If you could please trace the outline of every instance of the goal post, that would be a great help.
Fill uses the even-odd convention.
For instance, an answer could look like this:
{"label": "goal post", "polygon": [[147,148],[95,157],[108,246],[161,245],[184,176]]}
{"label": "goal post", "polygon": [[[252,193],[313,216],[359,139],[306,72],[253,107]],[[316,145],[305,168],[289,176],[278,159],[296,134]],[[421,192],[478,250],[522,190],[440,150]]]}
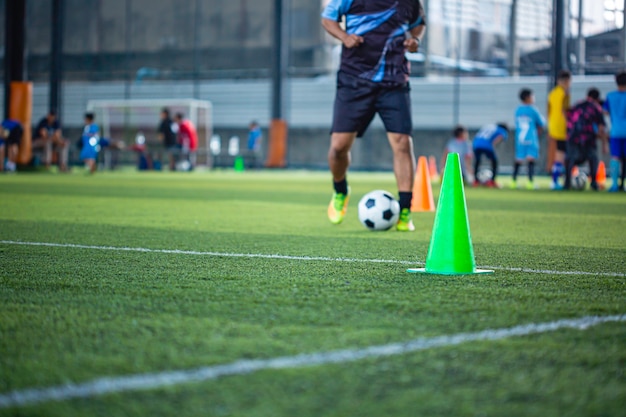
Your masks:
{"label": "goal post", "polygon": [[128,147],[135,145],[137,138],[143,137],[150,152],[160,152],[165,149],[158,139],[158,128],[160,121],[160,114],[163,108],[168,108],[172,117],[177,113],[183,113],[196,127],[198,135],[198,164],[211,166],[212,162],[209,150],[210,139],[213,133],[213,120],[212,105],[210,101],[193,99],[122,99],[118,100],[90,100],[87,104],[87,112],[94,112],[96,122],[101,128],[103,136],[114,141],[121,141]]}

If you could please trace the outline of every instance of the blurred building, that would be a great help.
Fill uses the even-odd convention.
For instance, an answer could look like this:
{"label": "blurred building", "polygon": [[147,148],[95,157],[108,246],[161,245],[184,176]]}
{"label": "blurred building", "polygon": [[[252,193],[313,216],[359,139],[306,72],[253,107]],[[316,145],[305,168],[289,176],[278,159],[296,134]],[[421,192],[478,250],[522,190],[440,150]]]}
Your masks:
{"label": "blurred building", "polygon": [[[114,80],[139,81],[147,79],[168,80],[206,80],[218,78],[268,78],[271,66],[274,1],[265,0],[65,0],[63,61],[64,81],[99,81]],[[456,58],[466,60],[462,70],[474,75],[505,75],[509,65],[511,10],[512,0],[421,0],[427,7],[429,26],[424,50],[429,56],[415,56],[414,74],[436,73],[456,68]],[[284,28],[289,72],[292,77],[307,77],[331,73],[338,65],[338,42],[325,33],[320,24],[320,12],[328,0],[284,0],[285,24]],[[546,52],[551,42],[553,0],[517,0],[517,47],[522,58],[521,65],[525,74],[546,73]],[[51,0],[27,0],[27,74],[31,81],[48,81],[50,64]],[[612,30],[619,37],[618,29],[623,25],[623,0],[583,0],[583,35],[588,37]],[[614,36],[600,49],[594,48],[588,62],[593,61],[597,73],[599,53],[607,60],[624,62],[622,41]],[[569,6],[568,33],[570,40],[577,36],[579,0],[566,0]],[[4,18],[6,0],[0,0],[0,20]],[[4,32],[0,30],[0,45],[4,44]]]}
{"label": "blurred building", "polygon": [[[250,77],[267,75],[271,57],[273,18],[273,1],[241,0],[65,0],[64,50],[63,65],[66,80],[96,80],[140,78],[145,77],[175,79],[179,78]],[[315,67],[320,47],[321,32],[319,23],[320,3],[315,0],[288,0],[286,38],[289,51],[289,65],[297,69]],[[31,80],[46,80],[49,65],[51,0],[27,0],[27,69]],[[12,0],[0,0],[0,18],[4,22],[5,3]],[[4,45],[4,33],[0,30],[0,44]]]}

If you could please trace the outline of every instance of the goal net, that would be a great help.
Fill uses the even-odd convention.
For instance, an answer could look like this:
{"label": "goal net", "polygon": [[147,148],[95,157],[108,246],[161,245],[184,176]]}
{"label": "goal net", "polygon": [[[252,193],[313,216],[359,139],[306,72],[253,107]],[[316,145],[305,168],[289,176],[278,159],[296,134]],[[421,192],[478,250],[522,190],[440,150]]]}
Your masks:
{"label": "goal net", "polygon": [[[162,154],[164,148],[158,137],[158,127],[160,123],[160,114],[163,108],[168,108],[172,117],[177,113],[181,113],[195,125],[198,133],[198,141],[197,164],[211,166],[212,162],[208,149],[213,130],[212,109],[211,101],[188,99],[123,99],[121,100],[90,100],[87,105],[87,111],[93,112],[100,127],[104,137],[114,141],[122,141],[127,149],[144,141],[147,150],[155,160]],[[107,166],[111,164],[110,160],[106,162]]]}

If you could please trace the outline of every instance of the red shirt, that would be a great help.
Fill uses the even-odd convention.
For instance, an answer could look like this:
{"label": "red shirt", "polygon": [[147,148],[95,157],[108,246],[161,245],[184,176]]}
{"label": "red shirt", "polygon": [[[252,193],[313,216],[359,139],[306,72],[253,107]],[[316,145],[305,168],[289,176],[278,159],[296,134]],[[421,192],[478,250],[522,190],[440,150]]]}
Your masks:
{"label": "red shirt", "polygon": [[178,142],[182,145],[188,144],[190,151],[196,151],[198,146],[198,139],[196,130],[194,124],[189,120],[185,119],[179,123],[178,138]]}

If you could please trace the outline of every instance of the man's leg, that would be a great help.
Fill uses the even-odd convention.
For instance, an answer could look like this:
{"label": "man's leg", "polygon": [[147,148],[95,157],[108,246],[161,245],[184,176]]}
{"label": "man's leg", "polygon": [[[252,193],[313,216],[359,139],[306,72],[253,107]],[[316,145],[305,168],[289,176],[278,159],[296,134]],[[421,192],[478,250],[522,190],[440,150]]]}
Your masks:
{"label": "man's leg", "polygon": [[566,142],[557,140],[556,143],[557,148],[556,148],[553,166],[552,167],[552,188],[556,190],[562,188],[558,182],[559,178],[563,173],[564,169],[565,157],[565,150]]}
{"label": "man's leg", "polygon": [[0,172],[1,174],[4,170],[5,152],[4,154],[5,149],[5,145],[4,144],[0,144]]}
{"label": "man's leg", "polygon": [[349,132],[345,133],[332,133],[330,146],[328,154],[328,160],[330,169],[335,183],[343,181],[346,179],[347,170],[350,164],[350,150],[356,137],[356,132]]}
{"label": "man's leg", "polygon": [[[474,149],[474,173],[475,183],[476,181],[476,176],[477,176],[481,158],[482,156],[482,150],[480,149]],[[443,176],[443,172],[442,170],[442,174]]]}
{"label": "man's leg", "polygon": [[412,191],[414,182],[416,167],[412,138],[407,134],[388,132],[387,136],[393,152],[393,164],[398,190],[401,213],[397,226],[397,230],[404,231],[411,231],[415,230],[411,217],[411,203],[413,195]]}
{"label": "man's leg", "polygon": [[52,141],[48,138],[45,138],[44,141],[44,164],[47,169],[50,167],[52,160],[53,145]]}
{"label": "man's leg", "polygon": [[587,158],[589,163],[590,171],[590,185],[593,190],[598,191],[597,177],[597,173],[599,161],[595,147],[595,142],[592,149],[591,146],[587,151]]}
{"label": "man's leg", "polygon": [[412,192],[416,168],[415,158],[414,154],[412,138],[408,134],[392,133],[387,134],[393,153],[393,160],[394,172],[396,179],[399,192]]}
{"label": "man's leg", "polygon": [[564,189],[569,190],[571,187],[571,178],[573,166],[574,165],[571,159],[571,158],[566,156],[564,165],[565,167],[565,176]]}
{"label": "man's leg", "polygon": [[350,164],[350,150],[356,137],[356,132],[334,132],[331,136],[331,141],[328,153],[328,158],[329,166],[333,179],[334,194],[328,207],[328,216],[331,223],[338,224],[342,222],[346,214],[349,197],[349,191],[346,177],[348,168]]}
{"label": "man's leg", "polygon": [[615,192],[619,190],[618,181],[620,174],[620,167],[621,145],[621,139],[615,138],[610,138],[610,150],[611,158],[609,166],[609,172],[612,182],[612,186],[607,190],[610,192]]}
{"label": "man's leg", "polygon": [[491,161],[492,165],[492,176],[491,180],[494,184],[495,183],[497,175],[498,165],[498,161],[497,156],[494,151],[493,151],[490,156]]}
{"label": "man's leg", "polygon": [[62,138],[58,138],[55,143],[55,146],[58,153],[59,162],[59,169],[64,172],[68,171],[69,148],[69,141]]}

